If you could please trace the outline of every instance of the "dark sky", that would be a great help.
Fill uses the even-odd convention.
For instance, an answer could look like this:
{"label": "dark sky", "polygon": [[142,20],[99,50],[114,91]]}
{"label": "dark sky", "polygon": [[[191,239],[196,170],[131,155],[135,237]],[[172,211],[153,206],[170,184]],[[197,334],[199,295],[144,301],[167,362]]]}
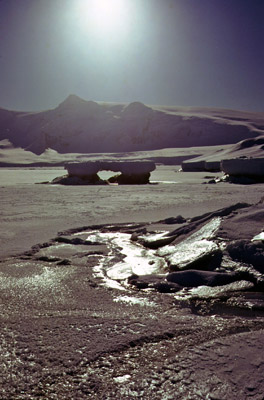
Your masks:
{"label": "dark sky", "polygon": [[122,102],[141,101],[147,104],[216,107],[258,111],[264,111],[264,0],[105,0],[112,4],[111,9],[101,11],[96,8],[101,0],[0,0],[0,107],[19,110],[42,110],[54,107],[72,93],[88,100]]}

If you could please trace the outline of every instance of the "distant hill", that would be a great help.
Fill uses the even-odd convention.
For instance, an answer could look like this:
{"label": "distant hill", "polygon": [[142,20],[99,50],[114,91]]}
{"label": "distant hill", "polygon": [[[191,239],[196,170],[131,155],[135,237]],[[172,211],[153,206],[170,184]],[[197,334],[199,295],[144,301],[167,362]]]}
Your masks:
{"label": "distant hill", "polygon": [[264,133],[264,113],[256,113],[230,110],[203,108],[151,106],[147,106],[139,102],[134,102],[130,104],[104,103],[84,100],[72,94],[54,109],[41,112],[20,112],[0,109],[0,140],[8,139],[14,145],[41,155],[46,149],[53,149],[60,153],[91,153],[145,151],[166,148],[204,146],[232,144],[248,138],[253,138]]}

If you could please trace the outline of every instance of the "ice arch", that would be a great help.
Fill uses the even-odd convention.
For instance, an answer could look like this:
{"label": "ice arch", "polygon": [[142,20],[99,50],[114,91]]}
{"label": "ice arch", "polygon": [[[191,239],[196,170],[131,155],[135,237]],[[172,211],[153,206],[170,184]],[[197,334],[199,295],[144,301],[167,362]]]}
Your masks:
{"label": "ice arch", "polygon": [[117,174],[108,180],[113,183],[124,184],[145,184],[149,183],[150,174],[156,167],[154,162],[148,161],[89,161],[78,163],[76,162],[72,163],[68,163],[64,166],[68,173],[68,178],[78,178],[78,181],[83,181],[83,184],[95,184],[99,182],[101,178],[97,175],[101,171],[108,171],[117,172]]}

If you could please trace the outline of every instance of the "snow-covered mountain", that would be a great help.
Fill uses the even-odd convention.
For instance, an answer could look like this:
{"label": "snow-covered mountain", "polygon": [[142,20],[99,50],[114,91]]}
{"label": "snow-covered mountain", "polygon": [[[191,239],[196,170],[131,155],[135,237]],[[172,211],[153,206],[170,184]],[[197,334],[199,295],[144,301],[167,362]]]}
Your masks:
{"label": "snow-covered mountain", "polygon": [[229,110],[202,108],[167,107],[147,106],[139,102],[134,102],[130,104],[104,103],[84,100],[74,95],[71,95],[54,109],[41,112],[19,112],[0,109],[0,140],[7,139],[14,145],[31,151],[39,155],[49,148],[62,153],[126,152],[158,149],[165,148],[232,144],[247,138],[252,138],[264,133],[264,113],[255,113]]}

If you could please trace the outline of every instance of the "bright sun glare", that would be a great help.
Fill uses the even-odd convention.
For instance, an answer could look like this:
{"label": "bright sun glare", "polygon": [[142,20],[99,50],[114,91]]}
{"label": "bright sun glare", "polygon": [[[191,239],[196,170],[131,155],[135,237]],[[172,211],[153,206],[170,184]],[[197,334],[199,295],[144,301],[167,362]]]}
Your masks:
{"label": "bright sun glare", "polygon": [[116,35],[121,34],[123,29],[126,25],[128,15],[127,4],[128,0],[78,0],[78,4],[77,8],[78,18],[83,29],[95,33],[103,35],[107,34]]}

